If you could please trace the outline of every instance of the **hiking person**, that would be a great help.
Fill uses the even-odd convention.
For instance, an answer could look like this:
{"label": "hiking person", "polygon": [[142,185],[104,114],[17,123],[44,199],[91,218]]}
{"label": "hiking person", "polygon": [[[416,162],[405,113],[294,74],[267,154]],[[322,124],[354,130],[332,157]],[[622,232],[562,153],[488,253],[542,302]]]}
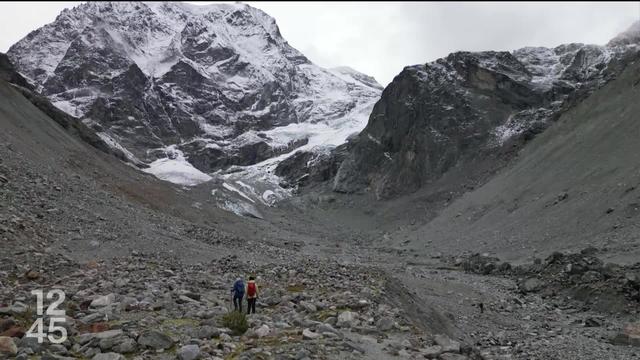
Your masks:
{"label": "hiking person", "polygon": [[247,314],[254,313],[255,315],[255,310],[256,302],[258,295],[258,287],[253,276],[249,276],[249,280],[247,283],[246,290],[248,306],[248,310]]}
{"label": "hiking person", "polygon": [[235,282],[231,291],[232,293],[234,309],[240,312],[242,312],[242,301],[244,297],[245,291],[245,285],[243,281],[242,277],[238,277]]}

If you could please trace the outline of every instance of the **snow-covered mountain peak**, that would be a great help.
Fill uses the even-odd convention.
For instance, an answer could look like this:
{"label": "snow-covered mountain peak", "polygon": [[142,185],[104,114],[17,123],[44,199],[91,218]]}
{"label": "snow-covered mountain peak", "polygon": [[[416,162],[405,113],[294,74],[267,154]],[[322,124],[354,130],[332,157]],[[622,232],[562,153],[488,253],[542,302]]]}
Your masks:
{"label": "snow-covered mountain peak", "polygon": [[[350,69],[324,69],[314,64],[282,37],[275,20],[261,10],[242,4],[195,5],[173,2],[90,2],[63,11],[54,22],[34,31],[10,48],[8,55],[19,71],[32,80],[55,105],[93,127],[105,141],[122,150],[137,164],[151,164],[149,171],[164,179],[192,185],[205,180],[218,171],[233,166],[249,166],[273,159],[279,159],[302,146],[337,145],[353,132],[362,129],[366,123],[366,116],[383,89],[373,78]],[[327,139],[328,134],[335,134],[335,139]]]}

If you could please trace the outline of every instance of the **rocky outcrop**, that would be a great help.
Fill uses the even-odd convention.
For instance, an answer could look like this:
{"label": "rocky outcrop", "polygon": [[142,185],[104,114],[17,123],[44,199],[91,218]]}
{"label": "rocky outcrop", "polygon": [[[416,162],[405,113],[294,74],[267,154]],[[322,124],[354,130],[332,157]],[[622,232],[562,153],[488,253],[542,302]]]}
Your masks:
{"label": "rocky outcrop", "polygon": [[57,108],[45,97],[37,93],[34,86],[15,70],[14,66],[5,54],[0,53],[0,79],[15,86],[22,94],[26,98],[40,110],[70,133],[103,152],[111,154],[122,160],[128,160],[123,152],[116,148],[111,147],[96,134],[93,130],[89,128],[78,119],[64,112]]}
{"label": "rocky outcrop", "polygon": [[[334,190],[347,193],[368,190],[378,198],[387,198],[414,191],[429,183],[437,180],[453,168],[468,169],[466,177],[471,178],[480,176],[473,171],[474,165],[515,144],[527,141],[542,131],[563,112],[618,74],[630,60],[637,56],[637,45],[629,45],[633,37],[620,35],[625,41],[614,40],[607,46],[575,44],[564,45],[553,48],[525,48],[511,52],[459,52],[427,64],[406,67],[383,92],[382,97],[375,105],[367,126],[354,142],[334,181]],[[483,171],[498,169],[500,162],[482,167]]]}
{"label": "rocky outcrop", "polygon": [[296,153],[279,163],[275,170],[275,174],[283,178],[286,182],[285,187],[296,186],[304,186],[313,183],[320,183],[325,182],[333,178],[336,174],[341,163],[346,155],[346,146],[340,146],[330,151],[319,153],[308,151],[300,151]]}

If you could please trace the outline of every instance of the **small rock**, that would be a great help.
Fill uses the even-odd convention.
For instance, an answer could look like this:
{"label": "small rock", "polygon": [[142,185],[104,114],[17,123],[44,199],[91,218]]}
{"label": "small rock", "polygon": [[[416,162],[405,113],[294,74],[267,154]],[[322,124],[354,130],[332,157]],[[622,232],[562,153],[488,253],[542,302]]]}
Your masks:
{"label": "small rock", "polygon": [[379,330],[383,331],[387,331],[392,329],[394,325],[394,322],[392,318],[388,317],[385,316],[378,320],[376,324]]}
{"label": "small rock", "polygon": [[434,359],[438,357],[442,352],[442,347],[438,345],[433,345],[435,346],[430,346],[420,350],[420,353],[425,357],[430,359]]}
{"label": "small rock", "polygon": [[592,318],[587,318],[584,323],[584,326],[587,327],[600,327],[601,325],[598,321]]}
{"label": "small rock", "polygon": [[355,314],[349,311],[345,311],[338,315],[337,326],[340,327],[351,327],[354,325],[355,319]]}
{"label": "small rock", "polygon": [[16,343],[22,351],[26,349],[33,353],[38,353],[42,350],[43,346],[43,344],[38,343],[38,339],[34,337],[24,337],[21,339],[15,339]]}
{"label": "small rock", "polygon": [[167,349],[173,346],[173,340],[168,336],[155,330],[151,330],[144,333],[139,336],[138,340],[138,344],[143,347],[151,348],[157,350],[163,349]]}
{"label": "small rock", "polygon": [[118,344],[114,346],[111,350],[118,353],[125,354],[132,353],[136,351],[137,347],[137,343],[132,339],[127,337]]}
{"label": "small rock", "polygon": [[319,325],[318,324],[317,331],[322,334],[327,333],[332,333],[338,335],[340,335],[340,332],[334,328],[329,324],[325,323],[323,323]]}
{"label": "small rock", "polygon": [[255,334],[260,338],[264,337],[268,335],[270,331],[270,328],[266,325],[262,325],[262,326],[255,330]]}
{"label": "small rock", "polygon": [[470,359],[466,356],[458,354],[450,353],[445,353],[441,355],[440,356],[439,360],[468,360]]}
{"label": "small rock", "polygon": [[304,329],[302,335],[303,335],[303,339],[308,340],[314,340],[321,337],[322,335],[318,333],[314,332],[309,329]]}
{"label": "small rock", "polygon": [[529,278],[523,282],[521,286],[521,290],[526,293],[533,292],[537,291],[541,289],[543,285],[542,281],[536,278]]}
{"label": "small rock", "polygon": [[15,355],[17,354],[17,347],[14,341],[11,337],[0,337],[0,354],[4,354]]}
{"label": "small rock", "polygon": [[199,358],[200,356],[200,349],[198,345],[188,345],[181,347],[178,351],[177,355],[179,360],[194,360]]}
{"label": "small rock", "polygon": [[97,333],[89,334],[84,334],[80,336],[86,335],[90,337],[91,340],[91,338],[104,339],[113,338],[119,336],[123,334],[122,330],[117,329],[115,330],[111,330]]}
{"label": "small rock", "polygon": [[112,293],[104,296],[101,296],[93,300],[90,304],[91,307],[102,307],[110,305],[114,303],[116,298],[115,294]]}
{"label": "small rock", "polygon": [[53,353],[55,354],[66,355],[68,352],[65,346],[64,346],[60,344],[52,344],[48,346],[48,350]]}
{"label": "small rock", "polygon": [[111,352],[109,353],[100,353],[95,355],[92,359],[93,360],[125,360],[125,358],[123,355],[116,353]]}
{"label": "small rock", "polygon": [[405,349],[401,349],[403,350],[398,351],[398,356],[403,358],[407,358],[411,357],[411,354],[407,351]]}
{"label": "small rock", "polygon": [[301,349],[296,355],[295,359],[298,360],[302,360],[308,358],[311,354],[308,350],[304,349]]}
{"label": "small rock", "polygon": [[439,335],[435,335],[434,340],[436,343],[442,347],[442,352],[445,353],[450,352],[459,353],[460,351],[460,343],[451,339],[447,336],[446,335],[438,334]]}
{"label": "small rock", "polygon": [[307,312],[312,313],[317,311],[317,307],[313,304],[305,301],[302,301],[298,304]]}
{"label": "small rock", "polygon": [[210,326],[203,326],[197,329],[195,334],[198,339],[210,339],[212,338],[220,335],[220,330],[214,327]]}

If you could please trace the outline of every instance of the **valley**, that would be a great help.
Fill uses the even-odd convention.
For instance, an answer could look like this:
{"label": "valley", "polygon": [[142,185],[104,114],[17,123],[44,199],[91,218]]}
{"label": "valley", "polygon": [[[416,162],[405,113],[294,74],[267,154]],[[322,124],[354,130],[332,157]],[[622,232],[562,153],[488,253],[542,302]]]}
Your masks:
{"label": "valley", "polygon": [[[23,359],[425,359],[636,359],[640,357],[640,243],[637,230],[640,165],[637,121],[640,74],[640,21],[605,45],[568,44],[553,48],[526,48],[510,52],[460,52],[426,64],[408,66],[384,89],[370,76],[349,68],[323,69],[284,41],[273,18],[245,4],[198,6],[179,3],[99,2],[65,10],[53,23],[31,33],[0,59],[0,357]],[[64,325],[68,337],[61,345],[24,336],[35,319],[32,290],[62,289],[66,295]],[[244,332],[225,319],[232,307],[229,291],[236,277],[256,275],[260,290],[257,314],[248,315]]]}

